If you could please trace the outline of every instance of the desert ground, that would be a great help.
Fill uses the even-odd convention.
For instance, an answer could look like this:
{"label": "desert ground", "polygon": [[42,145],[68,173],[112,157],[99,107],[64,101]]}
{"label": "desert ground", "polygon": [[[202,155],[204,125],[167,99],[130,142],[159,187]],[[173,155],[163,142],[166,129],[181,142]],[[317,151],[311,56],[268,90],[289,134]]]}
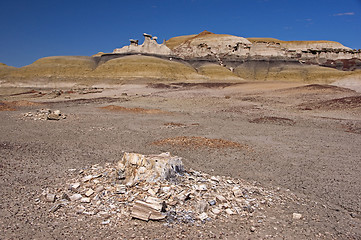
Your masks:
{"label": "desert ground", "polygon": [[[167,239],[172,238],[203,239],[361,239],[361,146],[361,89],[321,84],[308,84],[300,82],[266,82],[214,83],[148,83],[100,86],[91,88],[0,87],[0,94],[0,239]],[[49,212],[52,204],[41,200],[41,194],[46,189],[54,190],[64,188],[68,180],[80,170],[96,164],[116,163],[126,151],[147,154],[166,152],[182,157],[185,168],[204,172],[210,174],[241,179],[252,185],[268,189],[285,200],[281,204],[275,203],[253,213],[246,218],[231,214],[226,220],[214,218],[206,222],[167,224],[167,221],[143,221],[126,217],[121,221],[102,224],[101,217],[73,213],[73,209],[64,207],[55,212]],[[67,118],[58,120],[35,120],[34,115],[38,109],[60,110]],[[246,145],[248,149],[212,145],[212,139]],[[300,219],[293,218],[293,213],[302,214]]]}

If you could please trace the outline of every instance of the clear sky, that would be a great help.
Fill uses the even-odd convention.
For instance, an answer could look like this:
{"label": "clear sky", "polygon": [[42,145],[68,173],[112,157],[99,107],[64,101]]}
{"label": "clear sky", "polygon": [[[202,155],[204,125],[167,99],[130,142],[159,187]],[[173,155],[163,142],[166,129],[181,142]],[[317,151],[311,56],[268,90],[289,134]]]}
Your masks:
{"label": "clear sky", "polygon": [[116,48],[129,44],[129,38],[139,39],[143,43],[143,32],[158,36],[158,42],[176,36],[194,34],[207,30],[216,33],[230,34],[243,37],[271,37],[283,40],[330,40],[340,42],[346,46],[356,49],[361,49],[361,0],[211,0],[68,0],[0,0],[0,62],[18,67],[30,64],[40,58],[48,56],[69,55],[90,56],[100,51],[105,52],[111,52]]}

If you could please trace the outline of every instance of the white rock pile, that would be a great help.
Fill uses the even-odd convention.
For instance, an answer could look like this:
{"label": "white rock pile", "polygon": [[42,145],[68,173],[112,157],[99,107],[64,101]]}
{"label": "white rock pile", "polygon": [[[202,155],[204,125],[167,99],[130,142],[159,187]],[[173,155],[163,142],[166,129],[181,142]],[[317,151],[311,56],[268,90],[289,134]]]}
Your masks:
{"label": "white rock pile", "polygon": [[25,113],[23,116],[23,118],[29,118],[33,120],[54,120],[59,121],[57,120],[65,119],[66,117],[60,110],[42,109],[38,109],[35,113],[31,112]]}
{"label": "white rock pile", "polygon": [[154,220],[162,220],[169,224],[204,222],[214,219],[225,218],[235,215],[246,217],[252,216],[256,211],[258,215],[266,208],[277,202],[282,202],[278,195],[271,191],[252,185],[241,180],[223,176],[212,176],[202,172],[193,170],[186,171],[183,166],[181,158],[165,153],[158,155],[143,155],[135,153],[124,153],[123,159],[116,163],[108,163],[103,166],[95,165],[90,168],[81,170],[70,169],[76,176],[68,181],[66,187],[59,189],[46,189],[43,193],[43,200],[54,205],[48,208],[53,214],[57,214],[59,209],[66,214],[83,214],[91,217],[100,218],[102,224],[108,224],[112,221],[116,222],[125,219],[140,219],[145,221]]}

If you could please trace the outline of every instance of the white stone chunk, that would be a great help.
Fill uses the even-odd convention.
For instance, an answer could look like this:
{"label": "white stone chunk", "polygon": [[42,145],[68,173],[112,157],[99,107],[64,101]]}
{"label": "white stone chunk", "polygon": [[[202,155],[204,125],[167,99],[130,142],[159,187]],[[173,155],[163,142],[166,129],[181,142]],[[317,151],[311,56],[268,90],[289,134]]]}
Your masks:
{"label": "white stone chunk", "polygon": [[85,196],[88,197],[90,197],[93,193],[94,195],[94,190],[90,188],[91,189],[89,189],[85,192]]}
{"label": "white stone chunk", "polygon": [[80,194],[72,194],[74,195],[70,196],[70,200],[72,201],[76,201],[82,198],[82,195]]}

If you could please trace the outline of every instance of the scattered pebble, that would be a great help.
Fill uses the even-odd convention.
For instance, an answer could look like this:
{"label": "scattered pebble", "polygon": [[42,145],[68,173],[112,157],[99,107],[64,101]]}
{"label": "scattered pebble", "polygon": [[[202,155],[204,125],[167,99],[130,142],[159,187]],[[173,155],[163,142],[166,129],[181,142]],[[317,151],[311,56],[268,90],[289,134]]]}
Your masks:
{"label": "scattered pebble", "polygon": [[297,213],[293,213],[293,219],[298,220],[302,218],[302,214]]}

